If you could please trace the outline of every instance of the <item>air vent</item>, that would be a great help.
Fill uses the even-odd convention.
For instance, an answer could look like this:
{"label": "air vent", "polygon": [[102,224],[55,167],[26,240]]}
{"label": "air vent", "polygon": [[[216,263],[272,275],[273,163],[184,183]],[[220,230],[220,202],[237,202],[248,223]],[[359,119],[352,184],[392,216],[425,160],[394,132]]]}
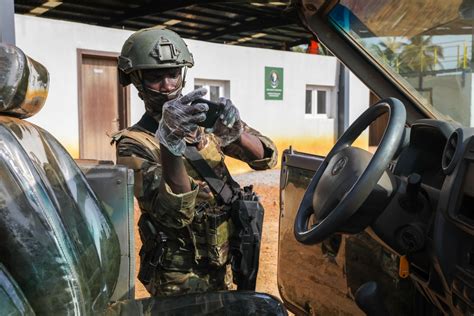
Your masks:
{"label": "air vent", "polygon": [[397,162],[395,161],[391,161],[388,166],[388,168],[393,174],[395,171],[395,170]]}
{"label": "air vent", "polygon": [[442,167],[445,174],[450,174],[456,166],[458,158],[460,155],[460,144],[462,140],[462,130],[458,129],[451,134],[445,146],[442,159]]}

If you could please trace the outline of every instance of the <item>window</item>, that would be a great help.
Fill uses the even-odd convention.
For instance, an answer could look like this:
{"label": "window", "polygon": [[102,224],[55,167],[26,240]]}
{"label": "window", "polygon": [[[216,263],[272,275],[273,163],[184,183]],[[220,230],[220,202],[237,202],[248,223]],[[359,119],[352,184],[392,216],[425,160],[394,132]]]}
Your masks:
{"label": "window", "polygon": [[308,90],[307,88],[306,93],[306,101],[305,114],[312,114],[313,109],[312,94],[313,94],[312,90]]}
{"label": "window", "polygon": [[313,117],[320,116],[324,116],[330,118],[331,116],[329,99],[330,97],[330,90],[327,88],[306,86],[305,109],[305,115]]}
{"label": "window", "polygon": [[211,80],[195,79],[194,89],[198,89],[203,87],[207,89],[208,93],[203,98],[216,102],[218,101],[220,97],[225,97],[229,98],[229,81]]}

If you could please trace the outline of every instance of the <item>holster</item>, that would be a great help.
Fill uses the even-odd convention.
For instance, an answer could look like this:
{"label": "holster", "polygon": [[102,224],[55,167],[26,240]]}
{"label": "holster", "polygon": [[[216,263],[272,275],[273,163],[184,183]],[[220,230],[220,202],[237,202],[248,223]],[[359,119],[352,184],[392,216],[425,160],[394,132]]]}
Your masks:
{"label": "holster", "polygon": [[140,258],[140,267],[138,275],[138,279],[145,285],[150,283],[156,270],[161,268],[166,245],[167,237],[163,232],[158,232],[151,218],[151,216],[145,213],[141,215],[138,224],[139,232],[143,245],[139,252]]}
{"label": "holster", "polygon": [[232,258],[232,266],[234,282],[237,286],[238,290],[255,290],[257,274],[258,272],[260,248],[262,232],[264,209],[260,202],[258,197],[253,191],[252,186],[244,188],[239,197],[232,205],[232,220],[236,228],[230,242]]}

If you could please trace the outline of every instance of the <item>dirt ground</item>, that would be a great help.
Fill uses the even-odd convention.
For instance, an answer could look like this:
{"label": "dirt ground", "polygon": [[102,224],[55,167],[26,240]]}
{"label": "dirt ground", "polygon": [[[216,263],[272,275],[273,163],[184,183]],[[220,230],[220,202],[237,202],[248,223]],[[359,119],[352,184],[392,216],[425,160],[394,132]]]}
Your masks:
{"label": "dirt ground", "polygon": [[[263,230],[263,234],[260,257],[259,275],[257,281],[257,291],[267,293],[279,297],[277,285],[277,263],[278,241],[279,194],[277,185],[257,184],[253,187],[260,196],[265,209],[265,213]],[[137,228],[137,224],[139,216],[139,209],[135,205],[135,248],[137,273],[138,272],[139,262],[138,255],[141,244]],[[135,280],[136,288],[136,298],[149,297],[148,293],[138,279]]]}

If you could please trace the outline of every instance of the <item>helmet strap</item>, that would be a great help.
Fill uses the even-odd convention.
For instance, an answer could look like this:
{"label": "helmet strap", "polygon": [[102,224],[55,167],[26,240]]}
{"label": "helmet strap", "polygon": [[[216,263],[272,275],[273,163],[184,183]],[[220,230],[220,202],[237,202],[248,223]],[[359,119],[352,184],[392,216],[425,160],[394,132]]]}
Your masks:
{"label": "helmet strap", "polygon": [[[139,91],[139,95],[143,93],[144,91],[144,82],[143,82],[141,70],[138,70],[134,71],[129,74],[130,78],[130,79],[133,84],[137,89]],[[143,99],[141,96],[140,97]]]}
{"label": "helmet strap", "polygon": [[182,84],[181,88],[184,88],[186,83],[186,82],[187,66],[182,67],[184,68],[182,75]]}

